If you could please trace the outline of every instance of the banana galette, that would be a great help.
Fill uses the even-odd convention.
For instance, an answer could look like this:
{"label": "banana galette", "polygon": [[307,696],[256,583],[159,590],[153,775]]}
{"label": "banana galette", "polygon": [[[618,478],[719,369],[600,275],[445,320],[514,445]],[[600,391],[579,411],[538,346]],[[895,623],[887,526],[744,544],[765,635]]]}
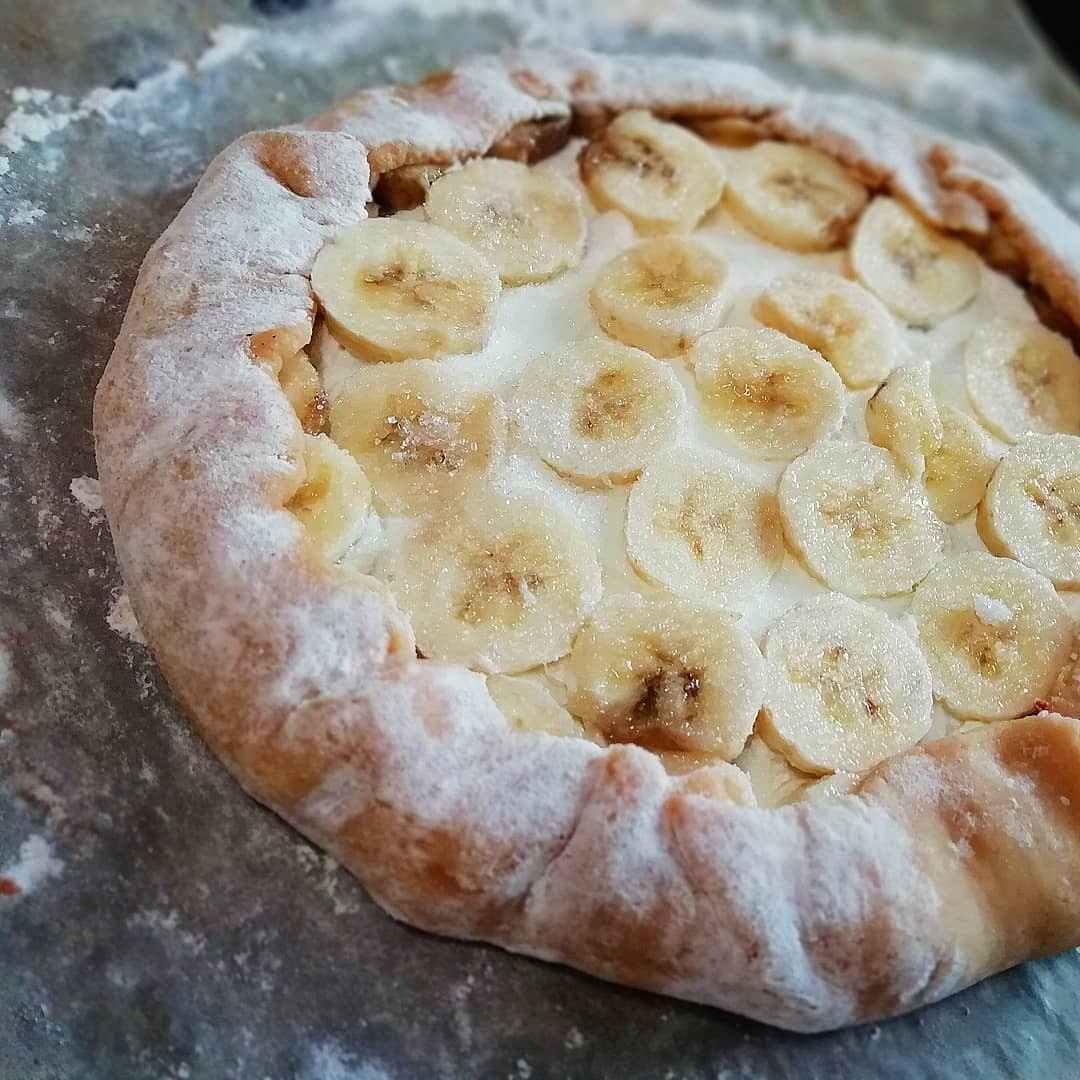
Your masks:
{"label": "banana galette", "polygon": [[103,492],[125,581],[164,672],[205,738],[248,790],[341,860],[391,914],[437,932],[475,938],[804,1031],[890,1015],[944,996],[1002,967],[1080,943],[1080,734],[1076,639],[1080,570],[1080,229],[999,156],[933,133],[875,103],[790,89],[745,66],[532,52],[483,59],[414,87],[367,90],[305,127],[248,135],[221,154],[145,263],[94,411]]}

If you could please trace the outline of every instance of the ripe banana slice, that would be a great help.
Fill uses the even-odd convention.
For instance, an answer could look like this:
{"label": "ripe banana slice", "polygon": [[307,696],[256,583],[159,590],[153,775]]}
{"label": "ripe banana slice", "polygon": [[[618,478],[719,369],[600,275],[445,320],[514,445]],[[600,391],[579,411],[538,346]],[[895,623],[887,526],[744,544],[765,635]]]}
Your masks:
{"label": "ripe banana slice", "polygon": [[676,236],[663,236],[646,239],[616,256],[600,269],[590,292],[590,302],[602,328],[615,339],[660,357],[673,357],[685,352],[698,337],[720,324],[724,313],[723,287],[727,273],[726,263],[698,241]]}
{"label": "ripe banana slice", "polygon": [[978,522],[980,534],[989,548],[999,554],[1010,556],[1046,575],[1060,588],[1080,589],[1080,437],[1055,434],[1029,436],[1010,450],[1001,461],[991,480],[981,507]]}
{"label": "ripe banana slice", "polygon": [[847,387],[858,390],[878,385],[888,374],[896,363],[896,331],[893,319],[879,301],[859,285],[833,274],[822,272],[800,272],[777,279],[754,301],[752,312],[757,321],[784,333],[821,353],[837,371]]}
{"label": "ripe banana slice", "polygon": [[628,594],[607,599],[575,641],[567,666],[572,685],[568,706],[587,726],[611,742],[633,742],[653,750],[713,753],[729,761],[739,754],[751,732],[764,690],[762,656],[752,639],[729,614],[699,610],[673,599]]}
{"label": "ripe banana slice", "polygon": [[826,251],[837,247],[845,240],[850,224],[862,210],[868,198],[866,189],[830,157],[812,148],[764,140],[747,150],[731,156],[726,197],[732,211],[742,224],[755,233],[778,246],[797,251]]}
{"label": "ripe banana slice", "polygon": [[593,543],[581,533],[574,522],[551,501],[534,495],[510,495],[492,491],[475,493],[419,527],[387,558],[384,569],[394,597],[411,619],[418,647],[425,657],[460,663],[483,672],[515,673],[558,659],[569,651],[571,642],[601,596],[601,577]]}
{"label": "ripe banana slice", "polygon": [[432,185],[425,204],[428,218],[478,249],[495,267],[506,286],[543,281],[581,262],[587,228],[578,190],[565,177],[553,171],[538,172],[521,163],[488,158],[471,160],[460,168],[443,174]]}
{"label": "ripe banana slice", "polygon": [[943,529],[917,483],[900,472],[885,449],[843,440],[820,443],[786,468],[779,487],[779,504],[787,543],[811,572],[832,588],[854,597],[885,596],[907,592],[930,571],[943,546]]}
{"label": "ripe banana slice", "polygon": [[784,546],[775,494],[755,484],[741,469],[720,456],[682,449],[649,466],[629,494],[626,524],[627,553],[632,564],[642,576],[687,599],[721,606],[763,588],[780,568],[784,557]]}
{"label": "ripe banana slice", "polygon": [[967,305],[979,290],[981,273],[978,257],[962,243],[935,230],[894,199],[878,196],[863,214],[856,229],[850,248],[851,265],[858,279],[894,312],[909,323],[922,326],[931,325]]}
{"label": "ripe banana slice", "polygon": [[284,361],[278,376],[279,383],[295,412],[305,433],[315,434],[321,431],[325,422],[327,407],[327,399],[321,387],[318,373],[303,349]]}
{"label": "ripe banana slice", "polygon": [[704,414],[709,423],[744,451],[758,458],[791,460],[828,433],[837,429],[843,418],[845,396],[840,377],[816,351],[774,330],[724,327],[702,337],[691,350],[690,359],[701,395]]}
{"label": "ripe banana slice", "polygon": [[994,434],[1012,444],[1029,433],[1080,433],[1080,362],[1067,339],[1036,322],[1024,322],[1001,318],[981,326],[969,339],[963,358],[968,395],[979,419]]}
{"label": "ripe banana slice", "polygon": [[965,414],[949,405],[938,406],[942,428],[942,438],[937,448],[926,456],[925,486],[931,507],[940,519],[949,524],[955,523],[974,510],[982,499],[998,461],[992,442],[979,425]]}
{"label": "ripe banana slice", "polygon": [[372,487],[362,468],[350,454],[324,435],[305,435],[303,445],[305,479],[286,507],[303,523],[316,546],[330,561],[338,561],[358,540],[381,540],[381,525],[372,505]]}
{"label": "ripe banana slice", "polygon": [[674,442],[683,427],[686,404],[683,388],[671,368],[643,352],[599,337],[571,344],[560,351],[534,359],[522,375],[515,397],[514,416],[523,437],[549,466],[562,475],[593,487],[621,483],[634,479],[651,457]]}
{"label": "ripe banana slice", "polygon": [[1046,577],[1012,560],[995,557],[984,552],[970,551],[942,560],[915,592],[911,610],[934,678],[935,693],[952,713],[965,719],[990,720],[1013,718],[1037,710],[1036,701],[1049,695],[1057,675],[1068,656],[1072,638],[1072,623],[1064,604]]}
{"label": "ripe banana slice", "polygon": [[495,393],[455,372],[421,361],[400,365],[365,365],[345,378],[342,388],[330,405],[330,429],[335,440],[354,455],[366,471],[383,503],[394,510],[421,510],[431,505],[444,506],[459,498],[474,481],[484,476],[505,448],[506,416]]}
{"label": "ripe banana slice", "polygon": [[824,595],[793,606],[770,627],[764,642],[767,687],[758,730],[764,739],[798,768],[816,774],[838,771],[857,774],[918,742],[930,729],[933,707],[930,670],[914,639],[879,610],[838,595]]}
{"label": "ripe banana slice", "polygon": [[644,110],[632,110],[621,114],[581,151],[579,158],[580,175],[595,205],[601,210],[620,210],[644,233],[689,232],[722,197],[725,177],[718,155],[704,142],[681,125],[660,121]]}
{"label": "ripe banana slice", "polygon": [[449,354],[470,353],[482,348],[488,338],[501,283],[493,266],[473,248],[443,228],[430,223],[394,217],[367,220],[344,230],[318,253],[312,269],[311,282],[330,327],[342,341],[366,359],[434,358]]}
{"label": "ripe banana slice", "polygon": [[865,418],[868,434],[873,443],[890,451],[900,468],[911,476],[923,476],[927,460],[937,449],[945,435],[938,408],[931,392],[928,368],[922,364],[896,368],[868,401]]}
{"label": "ripe banana slice", "polygon": [[540,680],[526,676],[491,675],[487,679],[487,689],[495,703],[514,729],[523,732],[541,732],[552,735],[585,738],[585,732],[580,722],[573,718],[567,710],[557,702]]}

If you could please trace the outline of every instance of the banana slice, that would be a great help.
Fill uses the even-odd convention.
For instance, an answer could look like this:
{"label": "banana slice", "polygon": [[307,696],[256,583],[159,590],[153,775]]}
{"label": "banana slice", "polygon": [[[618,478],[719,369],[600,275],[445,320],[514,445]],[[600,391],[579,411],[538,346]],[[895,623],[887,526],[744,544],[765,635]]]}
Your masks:
{"label": "banana slice", "polygon": [[1001,318],[981,326],[969,339],[964,356],[964,368],[968,394],[978,418],[994,434],[1012,444],[1029,433],[1080,433],[1080,362],[1067,339],[1036,322],[1023,322]]}
{"label": "banana slice", "polygon": [[592,543],[552,501],[535,496],[477,492],[419,527],[386,559],[385,572],[393,594],[412,622],[418,647],[425,657],[460,663],[483,672],[516,673],[565,656],[574,637],[601,596],[601,574]]}
{"label": "banana slice", "polygon": [[997,464],[998,457],[988,436],[969,416],[950,406],[938,406],[942,428],[942,438],[937,448],[926,456],[925,485],[930,505],[940,519],[949,524],[955,523],[974,510],[982,499]]}
{"label": "banana slice", "polygon": [[930,571],[943,546],[943,527],[931,511],[920,486],[899,471],[886,450],[861,443],[837,441],[818,444],[786,469],[779,485],[779,504],[787,543],[811,572],[832,588],[854,597],[885,596],[907,592]]}
{"label": "banana slice", "polygon": [[595,205],[601,210],[620,210],[644,233],[689,232],[720,199],[724,188],[724,172],[716,153],[703,141],[679,125],[658,120],[646,111],[634,110],[622,113],[580,152],[579,160],[580,175]]}
{"label": "banana slice", "polygon": [[896,360],[896,329],[892,317],[877,299],[859,285],[833,274],[822,272],[800,272],[777,279],[754,301],[752,312],[755,318],[766,326],[776,329],[820,352],[837,371],[849,389],[862,389],[878,385],[894,367]]}
{"label": "banana slice", "polygon": [[331,561],[337,561],[355,544],[363,540],[373,541],[376,547],[381,537],[381,523],[372,506],[372,487],[362,468],[350,454],[324,435],[305,435],[303,445],[305,480],[286,506],[305,526],[316,547]]}
{"label": "banana slice", "polygon": [[840,377],[816,351],[774,330],[724,327],[701,338],[689,353],[707,421],[742,450],[762,459],[791,459],[803,452],[826,434],[838,428],[843,418],[845,396]]}
{"label": "banana slice", "polygon": [[321,431],[326,420],[327,401],[320,384],[318,373],[303,349],[283,362],[278,378],[280,384],[301,423],[303,431],[308,434],[315,434]]}
{"label": "banana slice", "polygon": [[928,458],[939,448],[944,436],[943,424],[930,388],[929,371],[925,365],[911,365],[896,369],[868,401],[865,417],[868,435],[873,443],[890,451],[902,470],[913,476],[923,476]]}
{"label": "banana slice", "polygon": [[616,340],[645,350],[657,357],[673,357],[685,352],[696,339],[721,323],[724,312],[723,286],[727,273],[726,263],[698,241],[676,236],[663,236],[644,240],[618,255],[600,269],[590,292],[590,302],[602,328]]}
{"label": "banana slice", "polygon": [[1010,719],[1037,710],[1037,701],[1048,696],[1058,673],[1068,656],[1072,638],[1072,620],[1050,582],[1037,572],[1010,559],[997,558],[984,552],[970,551],[942,560],[916,591],[911,609],[934,679],[935,693],[956,716],[978,720]]}
{"label": "banana slice", "polygon": [[851,266],[859,280],[899,316],[914,325],[931,325],[966,306],[974,297],[980,286],[981,273],[978,257],[962,243],[935,230],[894,199],[878,196],[863,214],[856,229],[850,249]]}
{"label": "banana slice", "polygon": [[450,370],[421,361],[401,365],[366,365],[347,377],[330,406],[330,429],[335,440],[354,455],[368,474],[381,501],[394,510],[419,510],[431,505],[444,506],[457,499],[501,457],[505,447],[506,416],[495,393]]}
{"label": "banana slice", "polygon": [[844,772],[859,773],[918,742],[930,729],[933,705],[930,670],[914,639],[879,610],[838,595],[823,595],[793,606],[771,626],[765,638],[766,692],[758,729],[763,738],[797,768],[812,773]]}
{"label": "banana slice", "polygon": [[562,475],[588,485],[599,486],[628,482],[636,477],[649,459],[675,441],[683,426],[686,409],[685,392],[671,368],[643,352],[599,337],[572,344],[557,353],[537,357],[524,371],[515,396],[514,416],[523,437],[549,466]]}
{"label": "banana slice", "polygon": [[430,358],[477,351],[487,342],[500,289],[498,273],[480,253],[448,231],[430,223],[393,217],[367,220],[344,230],[318,253],[312,269],[311,284],[331,328],[340,339],[367,359]]}
{"label": "banana slice", "polygon": [[585,738],[585,732],[580,722],[573,718],[567,710],[555,700],[549,691],[539,680],[524,676],[490,675],[486,682],[488,691],[497,706],[515,730],[523,732],[541,732],[552,735]]}
{"label": "banana slice", "polygon": [[981,507],[978,522],[980,534],[989,548],[999,554],[1010,556],[1046,575],[1060,588],[1080,589],[1080,437],[1056,434],[1030,436],[1011,449],[998,466],[991,480]]}
{"label": "banana slice", "polygon": [[762,657],[755,643],[729,614],[699,610],[672,599],[628,594],[607,599],[575,641],[567,666],[572,685],[568,706],[589,728],[611,742],[632,742],[654,750],[712,753],[730,762],[741,751],[751,732],[764,690]]}
{"label": "banana slice", "polygon": [[666,772],[677,779],[675,790],[682,794],[697,795],[756,809],[758,804],[748,776],[739,768],[714,755],[697,754],[673,751],[662,751],[657,754]]}
{"label": "banana slice", "polygon": [[627,507],[626,530],[627,553],[633,567],[646,579],[663,586],[682,597],[721,606],[763,588],[778,571],[784,558],[784,547],[775,494],[756,485],[743,471],[722,457],[681,450],[649,466],[631,490]]}
{"label": "banana slice", "polygon": [[428,219],[476,247],[494,266],[506,286],[543,281],[581,262],[585,242],[586,224],[580,196],[568,179],[554,171],[538,172],[519,162],[490,159],[476,159],[439,177],[432,185],[425,204]]}
{"label": "banana slice", "polygon": [[845,240],[851,223],[863,209],[868,197],[866,189],[830,157],[812,148],[764,140],[749,149],[731,156],[726,200],[733,213],[744,226],[777,246],[797,251],[826,251],[836,248]]}

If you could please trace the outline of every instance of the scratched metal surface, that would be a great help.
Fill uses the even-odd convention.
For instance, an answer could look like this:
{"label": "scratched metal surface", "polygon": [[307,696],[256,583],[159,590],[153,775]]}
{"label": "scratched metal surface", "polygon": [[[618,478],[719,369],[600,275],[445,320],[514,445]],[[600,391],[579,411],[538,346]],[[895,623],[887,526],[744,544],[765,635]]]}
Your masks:
{"label": "scratched metal surface", "polygon": [[1076,92],[1038,47],[1008,3],[966,0],[948,4],[809,0],[756,5],[765,18],[737,19],[723,5],[668,4],[662,25],[642,26],[624,13],[646,5],[484,2],[424,4],[425,16],[396,3],[211,0],[0,0],[0,168],[0,872],[23,891],[0,890],[0,1080],[118,1077],[289,1077],[364,1080],[420,1076],[561,1077],[1076,1077],[1080,1032],[1080,956],[1073,954],[1006,973],[936,1007],[891,1023],[813,1038],[790,1036],[728,1015],[614,987],[557,967],[420,934],[387,919],[348,876],[244,795],[190,732],[144,647],[117,634],[105,621],[120,585],[101,517],[71,496],[71,479],[94,474],[89,407],[140,260],[216,150],[245,129],[298,120],[360,85],[418,77],[473,52],[526,41],[575,40],[603,48],[757,54],[778,71],[834,86],[864,75],[802,71],[806,42],[783,31],[798,19],[827,32],[875,32],[922,47],[953,47],[999,72],[986,86],[961,66],[938,67],[935,82],[867,89],[916,107],[948,127],[994,141],[1024,161],[1063,200],[1076,202],[1080,142]]}

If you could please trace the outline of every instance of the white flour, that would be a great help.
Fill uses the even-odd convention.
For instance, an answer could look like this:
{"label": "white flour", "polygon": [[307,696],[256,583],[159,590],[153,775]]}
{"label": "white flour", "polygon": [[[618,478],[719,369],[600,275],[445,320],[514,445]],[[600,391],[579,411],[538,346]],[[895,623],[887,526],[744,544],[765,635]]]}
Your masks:
{"label": "white flour", "polygon": [[12,226],[29,226],[39,219],[45,216],[45,211],[42,207],[35,205],[28,200],[24,199],[15,202],[7,217],[7,225]]}
{"label": "white flour", "polygon": [[[21,440],[25,435],[27,426],[25,420],[15,404],[5,394],[2,387],[0,387],[0,434],[13,441]],[[18,317],[16,314],[8,317]]]}
{"label": "white flour", "polygon": [[16,679],[13,659],[11,652],[6,645],[0,644],[0,704],[14,691]]}
{"label": "white flour", "polygon": [[17,860],[0,869],[0,878],[12,882],[18,891],[17,895],[26,895],[31,893],[46,881],[59,875],[64,867],[63,862],[54,855],[52,848],[45,838],[36,834],[30,836],[20,847]]}
{"label": "white flour", "polygon": [[132,608],[129,596],[126,592],[120,592],[116,597],[111,606],[106,619],[108,626],[115,632],[135,644],[146,645],[146,640]]}
{"label": "white flour", "polygon": [[86,476],[72,478],[69,486],[71,494],[76,501],[88,515],[100,513],[103,508],[103,503],[99,479]]}

